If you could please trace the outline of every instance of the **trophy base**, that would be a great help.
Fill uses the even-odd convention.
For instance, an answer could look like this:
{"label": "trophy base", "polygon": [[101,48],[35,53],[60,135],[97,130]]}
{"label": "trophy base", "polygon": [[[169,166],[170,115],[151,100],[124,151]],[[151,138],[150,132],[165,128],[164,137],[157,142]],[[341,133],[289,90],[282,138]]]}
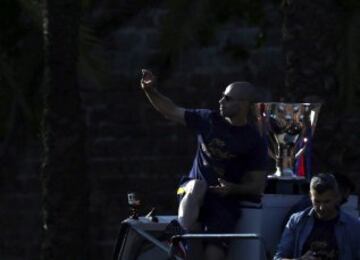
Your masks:
{"label": "trophy base", "polygon": [[288,168],[280,169],[280,167],[276,167],[276,172],[273,174],[267,176],[268,179],[273,179],[290,180],[304,180],[305,178],[304,176],[300,176],[296,175],[292,169],[290,168]]}
{"label": "trophy base", "polygon": [[273,174],[274,175],[267,175],[267,178],[270,179],[285,180],[305,180],[305,177],[303,176],[296,176],[296,175],[292,177],[286,176],[277,176]]}

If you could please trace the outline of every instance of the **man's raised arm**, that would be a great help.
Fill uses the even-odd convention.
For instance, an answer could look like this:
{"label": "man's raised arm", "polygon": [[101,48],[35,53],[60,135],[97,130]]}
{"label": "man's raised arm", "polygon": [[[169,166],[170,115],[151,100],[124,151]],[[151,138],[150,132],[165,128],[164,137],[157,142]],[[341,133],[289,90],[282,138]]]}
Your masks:
{"label": "man's raised arm", "polygon": [[147,97],[155,109],[161,113],[164,117],[170,120],[184,124],[185,124],[185,109],[176,105],[174,102],[167,97],[163,95],[156,89],[154,85],[155,81],[155,78],[151,71],[143,69],[142,71],[141,86],[145,93]]}

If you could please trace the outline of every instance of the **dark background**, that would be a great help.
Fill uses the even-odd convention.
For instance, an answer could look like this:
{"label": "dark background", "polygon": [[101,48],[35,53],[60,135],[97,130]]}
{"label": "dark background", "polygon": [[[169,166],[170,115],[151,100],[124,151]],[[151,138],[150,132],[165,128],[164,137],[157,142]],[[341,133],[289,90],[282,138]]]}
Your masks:
{"label": "dark background", "polygon": [[[179,177],[186,174],[191,166],[195,145],[194,137],[189,130],[166,120],[152,108],[139,86],[141,68],[149,68],[158,76],[158,89],[181,106],[194,108],[205,107],[216,108],[220,94],[228,83],[238,80],[247,80],[258,86],[265,101],[288,101],[321,100],[323,104],[314,140],[313,155],[313,172],[332,171],[347,175],[357,187],[355,192],[359,195],[360,121],[360,75],[360,11],[358,1],[313,0],[264,1],[226,1],[222,3],[211,0],[192,1],[186,0],[153,1],[137,0],[114,0],[92,1],[81,1],[81,16],[78,43],[78,85],[76,90],[81,96],[81,109],[78,113],[87,126],[81,133],[85,141],[82,173],[89,181],[69,183],[63,191],[88,189],[88,204],[85,221],[88,232],[83,245],[88,251],[80,259],[110,259],[119,224],[128,214],[126,195],[129,191],[137,191],[143,201],[143,214],[155,206],[158,214],[176,214],[175,190]],[[46,88],[45,76],[46,58],[42,24],[44,7],[42,1],[18,1],[2,0],[0,11],[0,164],[0,259],[40,259],[43,233],[44,177],[44,158],[47,152],[42,127]],[[77,165],[77,160],[55,158],[59,164]],[[70,101],[65,97],[59,96],[60,104],[67,108]],[[43,259],[61,259],[47,256]],[[65,78],[62,86],[67,86]],[[66,122],[63,131],[67,131]]]}

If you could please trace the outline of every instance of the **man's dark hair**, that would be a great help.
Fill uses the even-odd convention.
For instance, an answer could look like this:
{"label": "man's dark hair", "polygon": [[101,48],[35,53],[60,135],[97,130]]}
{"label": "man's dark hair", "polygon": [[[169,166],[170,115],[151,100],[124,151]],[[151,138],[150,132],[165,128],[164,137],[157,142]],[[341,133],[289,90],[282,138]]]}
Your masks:
{"label": "man's dark hair", "polygon": [[339,190],[337,182],[335,178],[332,174],[319,173],[319,174],[313,177],[312,178],[310,182],[310,189],[314,190],[319,193],[321,194],[325,192],[330,190],[338,192]]}

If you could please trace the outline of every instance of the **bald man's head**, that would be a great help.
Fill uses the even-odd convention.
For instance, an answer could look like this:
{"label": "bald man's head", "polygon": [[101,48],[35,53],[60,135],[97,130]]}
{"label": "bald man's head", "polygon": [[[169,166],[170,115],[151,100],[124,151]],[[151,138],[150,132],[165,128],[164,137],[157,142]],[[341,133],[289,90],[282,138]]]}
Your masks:
{"label": "bald man's head", "polygon": [[254,86],[248,82],[244,82],[240,81],[238,82],[234,82],[229,85],[228,84],[227,90],[229,87],[229,92],[231,92],[232,97],[235,99],[241,100],[245,100],[250,102],[254,102],[255,101],[255,97],[256,95]]}
{"label": "bald man's head", "polygon": [[219,109],[221,115],[226,118],[234,124],[241,124],[246,123],[249,115],[251,103],[255,102],[255,89],[250,83],[246,82],[234,82],[228,85],[223,93],[223,95],[219,101],[220,106]]}

